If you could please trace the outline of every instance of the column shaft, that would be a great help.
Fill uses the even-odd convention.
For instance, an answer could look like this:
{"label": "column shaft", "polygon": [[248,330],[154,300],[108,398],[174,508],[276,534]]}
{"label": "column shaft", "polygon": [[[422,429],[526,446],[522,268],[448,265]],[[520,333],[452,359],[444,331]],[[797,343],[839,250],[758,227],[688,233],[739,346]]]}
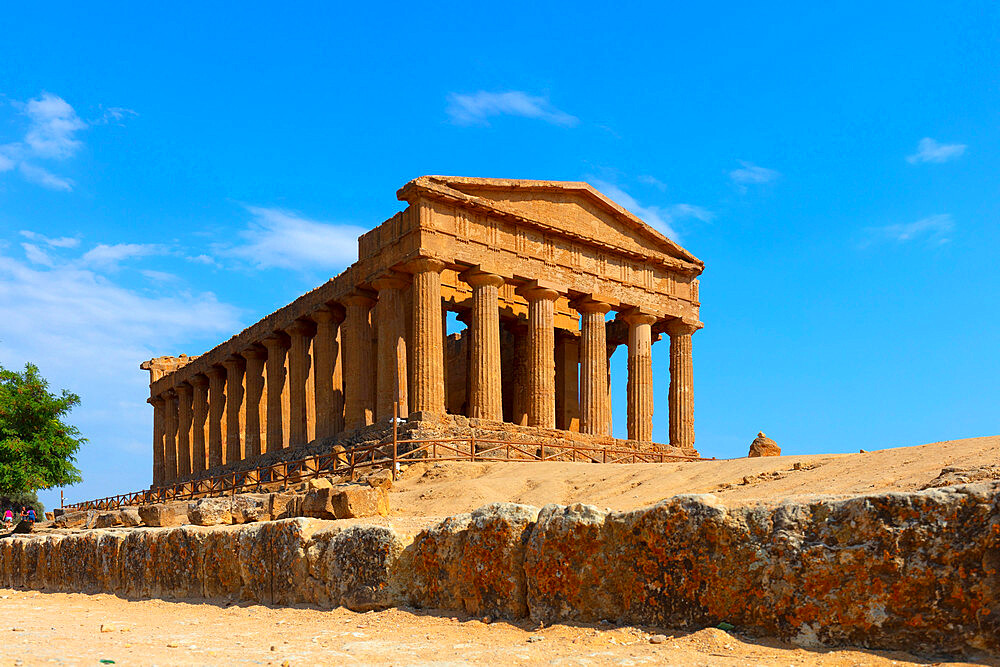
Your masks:
{"label": "column shaft", "polygon": [[608,304],[596,302],[576,304],[577,310],[581,313],[580,372],[581,432],[599,435],[610,435],[610,417],[608,383],[608,361],[605,314],[611,309]]}
{"label": "column shaft", "polygon": [[164,419],[164,483],[171,483],[177,478],[177,454],[176,441],[178,421],[178,404],[177,395],[174,390],[168,390],[165,395],[166,397]]}
{"label": "column shaft", "polygon": [[207,372],[209,380],[208,447],[208,469],[213,469],[224,464],[224,440],[227,428],[226,423],[226,397],[225,393],[226,377],[226,370],[218,366],[213,366]]}
{"label": "column shaft", "polygon": [[207,430],[209,381],[207,377],[199,374],[194,376],[190,381],[193,387],[192,398],[192,426],[191,430],[192,468],[193,473],[202,473],[207,469],[208,465]]}
{"label": "column shaft", "polygon": [[408,416],[407,371],[407,359],[405,335],[405,322],[404,301],[402,291],[407,283],[397,275],[374,280],[373,285],[379,294],[376,308],[378,348],[377,371],[376,420],[391,418],[393,414],[393,404],[398,401],[399,405],[399,416],[404,417]]}
{"label": "column shaft", "polygon": [[165,400],[157,396],[147,400],[153,408],[153,460],[152,481],[154,486],[158,486],[162,484],[164,480],[164,462]]}
{"label": "column shaft", "polygon": [[668,324],[667,330],[670,336],[670,380],[669,399],[670,443],[674,447],[693,450],[695,441],[694,422],[692,334],[697,330],[697,326],[677,320]]}
{"label": "column shaft", "polygon": [[374,417],[372,399],[374,385],[372,372],[373,362],[371,311],[374,300],[362,295],[352,295],[342,299],[345,306],[345,318],[343,326],[343,362],[345,405],[345,428],[350,431],[373,423]]}
{"label": "column shaft", "polygon": [[286,400],[288,396],[286,377],[286,360],[288,345],[287,337],[282,334],[273,334],[262,341],[267,351],[266,368],[266,437],[265,448],[266,452],[273,452],[282,449],[285,445],[285,435],[287,420]]}
{"label": "column shaft", "polygon": [[245,361],[241,356],[232,356],[223,361],[223,365],[226,370],[226,403],[224,464],[229,464],[243,460],[244,455],[243,448],[244,420],[245,422],[244,403],[245,389],[244,385]]}
{"label": "column shaft", "polygon": [[445,392],[443,354],[444,341],[442,323],[440,272],[445,267],[442,261],[424,258],[410,263],[407,267],[413,274],[412,303],[413,301],[412,322],[413,331],[412,370],[413,383],[411,400],[413,411],[441,414],[445,413]]}
{"label": "column shaft", "polygon": [[339,306],[335,309],[326,306],[312,313],[311,318],[316,324],[316,331],[313,341],[313,356],[315,399],[314,409],[316,425],[316,438],[325,438],[333,436],[343,430],[343,399],[342,382],[339,374],[341,357],[338,332],[339,324],[345,317]]}
{"label": "column shaft", "polygon": [[529,307],[528,322],[528,425],[546,428],[555,428],[555,375],[554,352],[554,302],[558,295],[554,290],[535,287],[523,291],[523,295],[527,298]]}
{"label": "column shaft", "polygon": [[243,447],[243,458],[249,460],[256,459],[261,455],[262,451],[264,428],[263,429],[265,384],[264,372],[266,356],[266,351],[262,346],[255,345],[240,353],[245,360],[244,385],[245,389],[244,408]]}
{"label": "column shaft", "polygon": [[628,439],[643,442],[652,442],[652,427],[653,405],[651,345],[651,326],[656,317],[642,313],[634,312],[623,317],[629,325],[628,354],[627,417]]}
{"label": "column shaft", "polygon": [[470,331],[470,384],[469,417],[498,421],[503,421],[499,316],[498,301],[499,289],[505,282],[501,276],[476,271],[463,274],[463,278],[473,287],[472,312]]}
{"label": "column shaft", "polygon": [[311,323],[299,320],[286,330],[290,338],[290,346],[288,355],[289,419],[288,426],[289,434],[288,438],[289,446],[299,446],[307,444],[309,440],[309,416],[313,408],[309,404],[308,382],[311,369],[311,361],[309,352],[310,342],[313,335],[313,328]]}
{"label": "column shaft", "polygon": [[176,439],[177,457],[177,471],[178,477],[187,476],[192,473],[191,446],[192,414],[192,386],[185,382],[177,385],[176,389],[178,404],[178,419]]}

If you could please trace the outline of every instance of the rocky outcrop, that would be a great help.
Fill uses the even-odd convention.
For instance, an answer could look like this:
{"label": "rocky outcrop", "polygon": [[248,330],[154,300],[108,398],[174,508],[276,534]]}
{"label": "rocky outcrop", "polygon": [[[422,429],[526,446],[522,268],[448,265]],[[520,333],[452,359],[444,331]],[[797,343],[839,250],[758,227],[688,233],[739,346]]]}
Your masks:
{"label": "rocky outcrop", "polygon": [[761,431],[751,444],[748,455],[749,458],[757,457],[780,456],[782,451],[775,441],[769,438]]}
{"label": "rocky outcrop", "polygon": [[905,493],[893,493],[838,499],[819,498],[773,506],[728,508],[711,495],[675,497],[633,512],[605,512],[588,505],[532,507],[500,503],[445,520],[411,537],[387,527],[339,524],[302,518],[218,527],[116,528],[59,535],[33,535],[0,539],[0,585],[52,590],[114,593],[129,597],[234,599],[271,604],[308,603],[364,610],[396,605],[444,609],[494,617],[529,618],[539,622],[598,621],[695,629],[726,622],[747,633],[782,638],[804,646],[849,645],[935,654],[1000,654],[1000,482]]}

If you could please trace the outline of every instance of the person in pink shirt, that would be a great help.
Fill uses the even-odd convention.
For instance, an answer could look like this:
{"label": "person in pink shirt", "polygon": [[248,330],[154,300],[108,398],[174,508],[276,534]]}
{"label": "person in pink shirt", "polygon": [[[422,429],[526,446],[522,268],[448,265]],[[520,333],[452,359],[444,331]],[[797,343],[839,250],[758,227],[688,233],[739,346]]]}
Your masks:
{"label": "person in pink shirt", "polygon": [[11,509],[7,508],[4,513],[3,518],[3,522],[4,526],[8,528],[12,526],[13,522],[13,513]]}

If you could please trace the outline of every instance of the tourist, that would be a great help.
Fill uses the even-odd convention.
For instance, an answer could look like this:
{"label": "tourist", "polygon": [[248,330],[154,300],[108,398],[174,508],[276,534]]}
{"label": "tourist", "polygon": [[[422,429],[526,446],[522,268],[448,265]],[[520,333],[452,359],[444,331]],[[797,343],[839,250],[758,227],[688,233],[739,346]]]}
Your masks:
{"label": "tourist", "polygon": [[37,519],[35,511],[32,507],[28,507],[25,519],[29,524],[29,525],[33,525]]}
{"label": "tourist", "polygon": [[4,513],[3,518],[3,523],[6,528],[11,528],[13,524],[14,515],[11,509],[7,508]]}

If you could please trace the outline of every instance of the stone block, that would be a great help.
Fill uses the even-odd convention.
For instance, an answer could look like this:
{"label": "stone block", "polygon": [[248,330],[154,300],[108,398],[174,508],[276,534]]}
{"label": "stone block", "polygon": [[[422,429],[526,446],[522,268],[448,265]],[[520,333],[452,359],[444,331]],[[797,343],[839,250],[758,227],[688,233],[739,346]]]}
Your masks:
{"label": "stone block", "polygon": [[759,432],[756,438],[751,444],[747,457],[756,457],[781,456],[781,450],[774,440],[767,437],[763,432]]}
{"label": "stone block", "polygon": [[232,512],[233,502],[231,497],[225,497],[204,498],[191,503],[188,508],[188,520],[193,524],[203,526],[228,525],[233,523],[233,516]]}
{"label": "stone block", "polygon": [[127,508],[120,511],[121,526],[130,527],[136,527],[142,525],[142,520],[137,508]]}
{"label": "stone block", "polygon": [[268,494],[241,494],[233,497],[231,509],[232,523],[239,524],[270,520],[271,501]]}
{"label": "stone block", "polygon": [[362,480],[373,488],[379,488],[387,491],[391,490],[393,483],[393,477],[391,469],[383,469],[370,473]]}
{"label": "stone block", "polygon": [[314,534],[308,553],[310,580],[316,587],[309,600],[323,605],[342,605],[357,612],[384,608],[401,602],[400,591],[406,588],[407,582],[397,579],[394,586],[393,577],[397,562],[404,548],[403,540],[390,528],[373,526],[352,526],[345,529],[333,529]]}
{"label": "stone block", "polygon": [[188,508],[186,502],[168,502],[139,506],[138,511],[144,525],[154,527],[164,527],[181,525],[188,522]]}
{"label": "stone block", "polygon": [[60,515],[55,519],[54,523],[57,528],[79,528],[86,527],[88,513],[85,511],[71,511]]}
{"label": "stone block", "polygon": [[94,528],[107,528],[122,525],[121,512],[116,510],[115,511],[105,512],[98,514],[94,522]]}
{"label": "stone block", "polygon": [[272,520],[277,520],[297,517],[301,515],[302,496],[290,492],[269,494],[270,510],[269,512]]}
{"label": "stone block", "polygon": [[304,516],[323,519],[346,519],[388,514],[388,502],[385,490],[359,484],[346,484],[324,489],[318,489],[305,495],[302,501],[301,514]]}

